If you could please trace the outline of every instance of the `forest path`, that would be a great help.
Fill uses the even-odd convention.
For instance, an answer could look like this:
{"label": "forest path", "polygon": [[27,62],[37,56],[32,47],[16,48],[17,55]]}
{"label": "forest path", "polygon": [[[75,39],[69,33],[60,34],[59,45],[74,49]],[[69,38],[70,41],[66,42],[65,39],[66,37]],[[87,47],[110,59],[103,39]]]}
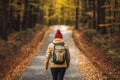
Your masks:
{"label": "forest path", "polygon": [[[67,43],[70,51],[70,56],[71,58],[70,65],[69,69],[67,69],[64,80],[103,80],[101,76],[101,74],[100,76],[98,72],[97,74],[96,73],[97,70],[95,68],[85,56],[84,54],[80,52],[80,51],[75,44],[75,43],[72,37],[72,30],[69,29],[68,26],[57,26],[56,24],[52,30],[49,35],[45,42],[45,43],[42,48],[37,55],[33,58],[32,62],[28,65],[27,66],[25,70],[19,74],[18,74],[16,78],[12,80],[52,80],[52,76],[49,68],[47,71],[44,71],[43,67],[44,68],[43,64],[45,57],[46,50],[48,46],[49,42],[50,44],[54,38],[54,37],[56,30],[56,29],[60,29],[63,35],[63,40],[64,38],[65,43]],[[86,79],[90,76],[92,76],[92,78],[90,79]],[[94,76],[96,75],[97,75],[98,76]],[[91,69],[93,70],[90,70]]]}

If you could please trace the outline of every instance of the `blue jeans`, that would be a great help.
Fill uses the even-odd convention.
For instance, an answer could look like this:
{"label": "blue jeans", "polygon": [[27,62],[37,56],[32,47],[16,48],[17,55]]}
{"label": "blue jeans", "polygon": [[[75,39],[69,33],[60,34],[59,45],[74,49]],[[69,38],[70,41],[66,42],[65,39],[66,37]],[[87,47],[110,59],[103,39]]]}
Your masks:
{"label": "blue jeans", "polygon": [[66,70],[66,68],[51,68],[51,69],[53,80],[63,80],[64,75]]}

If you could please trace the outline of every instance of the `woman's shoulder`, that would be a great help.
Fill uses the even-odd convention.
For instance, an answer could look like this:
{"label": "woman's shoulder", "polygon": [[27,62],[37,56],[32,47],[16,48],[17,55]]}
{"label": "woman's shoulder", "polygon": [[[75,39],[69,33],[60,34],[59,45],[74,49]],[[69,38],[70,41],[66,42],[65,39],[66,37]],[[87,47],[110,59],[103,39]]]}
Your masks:
{"label": "woman's shoulder", "polygon": [[68,46],[65,42],[64,45],[64,46]]}
{"label": "woman's shoulder", "polygon": [[[47,46],[50,48],[52,47],[53,48],[55,43],[51,43]],[[68,46],[67,44],[63,42],[65,47],[69,47]]]}
{"label": "woman's shoulder", "polygon": [[55,44],[51,43],[47,46],[50,48],[54,47],[54,45]]}
{"label": "woman's shoulder", "polygon": [[68,45],[65,43],[64,42],[64,46],[67,50],[68,49]]}

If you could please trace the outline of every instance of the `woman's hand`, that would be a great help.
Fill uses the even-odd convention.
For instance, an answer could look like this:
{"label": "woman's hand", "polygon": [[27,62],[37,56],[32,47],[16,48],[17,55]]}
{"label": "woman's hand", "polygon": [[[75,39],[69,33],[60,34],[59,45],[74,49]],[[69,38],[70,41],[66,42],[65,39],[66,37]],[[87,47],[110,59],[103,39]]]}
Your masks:
{"label": "woman's hand", "polygon": [[47,67],[46,68],[45,66],[44,71],[47,71]]}

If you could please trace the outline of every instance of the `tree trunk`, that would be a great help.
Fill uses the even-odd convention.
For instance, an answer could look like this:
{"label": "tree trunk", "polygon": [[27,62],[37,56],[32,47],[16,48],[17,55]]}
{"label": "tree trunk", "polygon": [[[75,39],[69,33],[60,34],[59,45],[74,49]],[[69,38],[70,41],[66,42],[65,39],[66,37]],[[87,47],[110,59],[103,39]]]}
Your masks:
{"label": "tree trunk", "polygon": [[105,0],[98,0],[97,3],[97,10],[98,18],[98,22],[97,26],[98,24],[97,30],[102,32],[103,34],[106,33],[106,26],[99,27],[99,24],[105,24],[105,8],[101,7],[104,6],[105,2]]}
{"label": "tree trunk", "polygon": [[96,2],[97,1],[93,0],[92,8],[93,12],[93,29],[96,29],[97,25],[96,27]]}
{"label": "tree trunk", "polygon": [[44,24],[44,14],[43,10],[40,10],[39,12],[40,16],[39,14],[39,19],[38,19],[40,22],[40,24]]}
{"label": "tree trunk", "polygon": [[7,0],[2,0],[2,33],[1,31],[2,35],[2,38],[6,40],[7,40],[7,23],[8,25],[7,21],[8,17],[7,12]]}
{"label": "tree trunk", "polygon": [[28,9],[27,11],[28,5],[28,0],[25,0],[25,7],[23,19],[22,24],[22,29],[25,30],[26,30],[28,25],[27,24],[28,20],[27,22],[28,18],[27,20],[28,16]]}
{"label": "tree trunk", "polygon": [[87,4],[86,0],[82,1],[84,2],[84,10],[86,13],[87,9]]}
{"label": "tree trunk", "polygon": [[79,0],[77,0],[76,3],[76,16],[75,27],[76,31],[78,29],[79,17]]}

